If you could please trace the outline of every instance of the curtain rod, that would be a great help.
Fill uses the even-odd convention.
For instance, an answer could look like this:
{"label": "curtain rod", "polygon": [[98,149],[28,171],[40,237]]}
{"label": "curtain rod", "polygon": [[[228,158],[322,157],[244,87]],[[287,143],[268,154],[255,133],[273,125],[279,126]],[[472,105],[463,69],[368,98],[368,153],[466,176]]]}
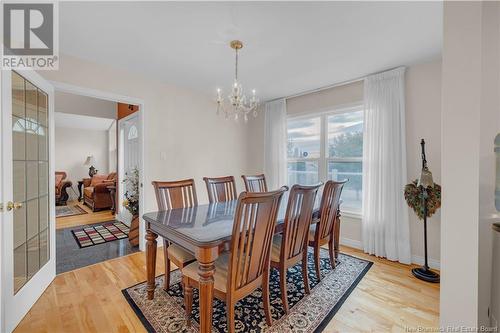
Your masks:
{"label": "curtain rod", "polygon": [[289,99],[305,95],[314,93],[333,88],[361,81],[365,79],[367,77],[373,75],[378,74],[396,69],[405,66],[396,66],[398,67],[394,67],[376,72],[369,74],[353,79],[332,84],[318,88],[305,91],[290,95],[272,99],[264,102],[265,103],[276,101],[282,99]]}

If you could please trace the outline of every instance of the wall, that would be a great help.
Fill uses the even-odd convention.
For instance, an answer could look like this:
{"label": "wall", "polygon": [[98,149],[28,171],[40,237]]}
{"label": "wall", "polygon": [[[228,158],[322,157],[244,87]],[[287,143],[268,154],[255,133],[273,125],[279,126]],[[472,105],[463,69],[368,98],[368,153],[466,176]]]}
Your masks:
{"label": "wall", "polygon": [[459,325],[470,327],[489,325],[488,310],[491,294],[492,234],[491,223],[499,220],[494,204],[495,164],[493,141],[500,128],[500,60],[499,56],[500,40],[500,7],[498,2],[444,2],[444,25],[442,103],[442,173],[443,193],[441,245],[442,273],[440,295],[440,320],[442,326]]}
{"label": "wall", "polygon": [[110,127],[107,132],[108,140],[108,170],[118,171],[117,170],[117,160],[118,156],[117,143],[117,123],[115,120]]}
{"label": "wall", "polygon": [[55,169],[58,171],[66,171],[68,179],[72,181],[75,192],[71,191],[67,192],[74,198],[74,194],[78,192],[77,181],[83,178],[88,178],[88,167],[83,165],[87,156],[92,155],[96,158],[96,168],[99,174],[103,174],[108,173],[108,135],[107,131],[56,127],[55,130]]}
{"label": "wall", "polygon": [[[420,175],[421,162],[420,149],[420,139],[425,138],[427,143],[426,149],[428,164],[436,182],[440,184],[441,176],[440,168],[441,158],[440,136],[441,80],[441,60],[434,61],[408,66],[406,73],[406,129],[408,177],[408,183]],[[307,95],[292,98],[287,100],[287,114],[294,115],[331,110],[335,106],[339,107],[362,101],[363,97],[363,84],[361,80],[350,84]],[[264,117],[260,117],[251,121],[249,128],[248,150],[250,158],[249,163],[251,171],[255,173],[262,172],[263,167],[264,135]],[[428,246],[430,263],[431,267],[439,268],[440,254],[440,215],[439,211],[428,222]],[[350,216],[342,216],[341,242],[346,245],[361,248],[361,218]],[[410,212],[410,230],[412,258],[415,263],[423,263],[424,252],[423,245],[423,227],[412,212]]]}
{"label": "wall", "polygon": [[117,113],[117,103],[110,101],[82,96],[64,92],[56,91],[55,96],[56,105],[55,106],[56,112],[75,114],[105,118],[116,119]]}
{"label": "wall", "polygon": [[[213,96],[203,96],[198,93],[156,81],[128,72],[89,62],[63,54],[58,71],[39,71],[40,75],[50,80],[92,89],[140,99],[144,102],[144,193],[144,211],[153,211],[157,209],[156,201],[151,182],[155,180],[170,180],[192,178],[196,180],[198,198],[200,203],[208,202],[208,197],[201,177],[205,176],[240,175],[247,172],[247,127],[242,122],[226,121],[215,114],[216,106],[213,101]],[[244,185],[238,178],[237,189],[242,190]]]}

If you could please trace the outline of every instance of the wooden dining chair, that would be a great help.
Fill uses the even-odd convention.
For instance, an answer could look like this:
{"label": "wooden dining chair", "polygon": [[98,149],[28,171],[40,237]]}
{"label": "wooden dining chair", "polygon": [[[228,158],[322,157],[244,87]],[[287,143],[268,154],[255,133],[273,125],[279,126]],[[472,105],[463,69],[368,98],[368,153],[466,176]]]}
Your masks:
{"label": "wooden dining chair", "polygon": [[218,202],[222,202],[229,201],[237,199],[235,180],[233,176],[227,176],[225,177],[212,177],[214,178],[204,177],[203,180],[205,181],[207,189],[210,204],[211,203]]}
{"label": "wooden dining chair", "polygon": [[[263,294],[263,301],[267,324],[271,327],[272,321],[270,309],[269,288],[270,253],[276,220],[282,195],[287,190],[286,186],[276,191],[261,193],[252,193],[242,192],[239,197],[235,213],[230,247],[230,251],[221,254],[215,262],[214,287],[214,297],[226,302],[228,332],[235,332],[235,305],[237,301],[252,293],[256,289],[262,286]],[[187,324],[190,325],[193,299],[193,287],[199,288],[199,282],[198,263],[192,263],[182,269]]]}
{"label": "wooden dining chair", "polygon": [[287,269],[302,261],[302,274],[306,293],[310,294],[310,289],[308,280],[307,259],[308,240],[309,230],[311,224],[314,205],[315,200],[318,189],[322,184],[312,186],[298,185],[294,185],[290,192],[284,222],[284,229],[282,235],[274,235],[271,253],[271,266],[279,270],[281,296],[284,310],[287,315],[289,311],[287,296]]}
{"label": "wooden dining chair", "polygon": [[[156,197],[158,208],[160,211],[197,206],[197,199],[194,179],[187,179],[185,180],[164,182],[162,181],[153,181],[152,184],[155,190]],[[195,258],[192,254],[175,244],[169,244],[168,240],[163,239],[163,246],[165,266],[164,290],[168,290],[170,286],[170,263],[171,261],[180,269],[193,262]]]}
{"label": "wooden dining chair", "polygon": [[344,185],[348,180],[340,181],[329,180],[325,184],[321,200],[319,222],[311,225],[309,232],[309,236],[308,245],[314,248],[314,260],[317,278],[319,282],[321,280],[320,265],[320,247],[323,245],[328,243],[330,260],[332,268],[336,266],[334,250],[335,224],[338,221],[337,216],[341,193]]}
{"label": "wooden dining chair", "polygon": [[264,174],[260,174],[258,175],[243,175],[241,176],[244,182],[245,186],[247,192],[267,192],[268,190],[266,182],[265,175]]}

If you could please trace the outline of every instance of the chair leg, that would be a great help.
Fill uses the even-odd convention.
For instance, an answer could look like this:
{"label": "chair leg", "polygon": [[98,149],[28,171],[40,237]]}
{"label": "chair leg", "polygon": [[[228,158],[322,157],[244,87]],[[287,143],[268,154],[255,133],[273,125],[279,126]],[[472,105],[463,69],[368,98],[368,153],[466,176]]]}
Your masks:
{"label": "chair leg", "polygon": [[185,276],[183,278],[184,296],[185,308],[186,320],[186,324],[189,328],[191,325],[191,315],[192,311],[193,293],[193,289],[191,285],[189,283],[189,278]]}
{"label": "chair leg", "polygon": [[307,248],[303,251],[302,268],[302,274],[304,282],[305,290],[306,294],[310,294],[310,289],[308,277],[308,271]]}
{"label": "chair leg", "polygon": [[332,236],[329,242],[329,253],[330,261],[332,269],[335,269],[336,265],[334,249],[334,245],[333,238]]}
{"label": "chair leg", "polygon": [[169,244],[167,240],[163,239],[163,245],[164,259],[165,269],[164,284],[163,289],[168,292],[170,285],[170,261],[168,257],[168,248]]}
{"label": "chair leg", "polygon": [[235,304],[229,299],[227,299],[226,304],[227,325],[228,332],[230,332],[231,333],[235,331]]}
{"label": "chair leg", "polygon": [[285,267],[281,267],[280,272],[280,284],[281,296],[283,307],[286,315],[287,313],[288,315],[289,311],[287,296],[287,270]]}
{"label": "chair leg", "polygon": [[320,246],[316,244],[314,246],[314,256],[315,268],[318,281],[318,282],[321,281],[320,262]]}
{"label": "chair leg", "polygon": [[263,302],[264,310],[266,318],[266,322],[268,326],[272,326],[272,318],[270,302],[269,278],[270,272],[270,268],[267,268],[264,273],[263,279],[264,279],[262,288],[263,292]]}

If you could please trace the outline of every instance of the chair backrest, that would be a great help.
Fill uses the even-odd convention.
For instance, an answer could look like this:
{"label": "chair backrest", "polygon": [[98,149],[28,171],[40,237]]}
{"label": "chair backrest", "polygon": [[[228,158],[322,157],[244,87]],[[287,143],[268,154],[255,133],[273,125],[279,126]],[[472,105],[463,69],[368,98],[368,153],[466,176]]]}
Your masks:
{"label": "chair backrest", "polygon": [[314,204],[317,192],[322,183],[310,186],[300,185],[294,185],[290,191],[284,223],[283,240],[282,238],[280,258],[281,261],[291,259],[301,255],[303,250],[307,248],[307,241],[313,213]]}
{"label": "chair backrest", "polygon": [[152,184],[155,190],[158,208],[161,211],[179,208],[183,208],[196,206],[198,203],[196,193],[195,184],[193,179],[187,179],[185,180],[164,182],[162,181],[153,181]]}
{"label": "chair backrest", "polygon": [[62,181],[66,179],[67,175],[66,172],[62,171],[55,171],[55,186],[56,188],[61,185]]}
{"label": "chair backrest", "polygon": [[265,269],[269,269],[271,244],[281,199],[283,194],[287,189],[285,186],[280,189],[272,192],[254,193],[242,192],[239,197],[234,217],[232,236],[228,277],[228,291],[240,294],[244,294],[260,285],[261,279]]}
{"label": "chair backrest", "polygon": [[236,191],[235,180],[233,176],[228,176],[226,177],[212,177],[214,178],[204,177],[203,179],[206,184],[208,195],[210,203],[219,202],[229,201],[237,199],[237,195]]}
{"label": "chair backrest", "polygon": [[347,179],[342,181],[336,181],[330,180],[326,182],[324,187],[323,194],[321,199],[320,212],[320,220],[317,226],[316,234],[317,240],[323,239],[329,236],[331,232],[336,218],[340,200],[341,193],[344,185],[348,180]]}
{"label": "chair backrest", "polygon": [[266,182],[265,175],[263,174],[259,174],[261,175],[242,175],[243,180],[245,185],[245,188],[247,192],[267,192],[268,190]]}

